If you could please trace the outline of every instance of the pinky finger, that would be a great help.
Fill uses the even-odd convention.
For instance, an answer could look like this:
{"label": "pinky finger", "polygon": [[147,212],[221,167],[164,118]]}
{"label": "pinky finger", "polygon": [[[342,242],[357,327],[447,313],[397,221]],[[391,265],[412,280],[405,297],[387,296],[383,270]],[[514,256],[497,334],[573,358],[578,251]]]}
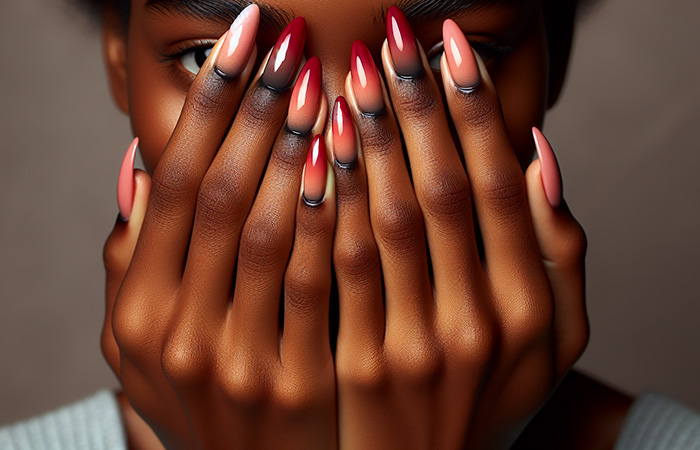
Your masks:
{"label": "pinky finger", "polygon": [[572,215],[562,198],[561,177],[556,159],[550,145],[538,129],[532,128],[539,157],[531,164],[526,173],[528,197],[535,232],[542,258],[551,286],[554,299],[554,328],[556,371],[559,380],[582,354],[588,342],[589,330],[585,304],[585,256],[587,243],[584,231]]}
{"label": "pinky finger", "polygon": [[331,270],[332,246],[336,211],[334,175],[327,161],[326,150],[322,135],[317,135],[312,142],[304,170],[301,195],[297,206],[295,236],[291,255],[284,279],[284,325],[281,356],[283,366],[293,365],[299,368],[319,368],[332,361],[329,333],[329,301],[331,286]]}

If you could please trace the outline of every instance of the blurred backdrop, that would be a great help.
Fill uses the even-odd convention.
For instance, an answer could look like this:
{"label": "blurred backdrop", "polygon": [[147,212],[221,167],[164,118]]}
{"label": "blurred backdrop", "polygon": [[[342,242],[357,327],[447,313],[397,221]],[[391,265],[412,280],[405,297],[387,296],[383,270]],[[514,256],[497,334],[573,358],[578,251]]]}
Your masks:
{"label": "blurred backdrop", "polygon": [[[566,199],[589,235],[588,304],[593,333],[590,344],[577,367],[633,395],[649,388],[663,391],[700,410],[700,174],[700,34],[697,30],[700,2],[689,0],[603,0],[581,20],[574,48],[570,74],[561,103],[549,114],[545,130],[555,147],[562,168]],[[0,145],[2,156],[0,164],[0,424],[27,417],[118,384],[100,355],[99,340],[104,304],[101,246],[117,215],[115,188],[121,158],[131,138],[128,120],[111,104],[101,59],[99,31],[62,0],[1,1],[0,10]]]}

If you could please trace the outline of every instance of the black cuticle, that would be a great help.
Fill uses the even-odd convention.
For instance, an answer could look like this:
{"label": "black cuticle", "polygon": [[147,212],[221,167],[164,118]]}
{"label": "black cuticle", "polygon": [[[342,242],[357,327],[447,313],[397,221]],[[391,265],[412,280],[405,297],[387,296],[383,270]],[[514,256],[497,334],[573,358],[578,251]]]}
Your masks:
{"label": "black cuticle", "polygon": [[226,80],[237,78],[237,75],[233,76],[227,74],[220,70],[218,67],[214,66],[213,69],[214,72],[220,77]]}
{"label": "black cuticle", "polygon": [[356,159],[348,163],[340,162],[340,161],[336,159],[335,162],[336,166],[340,168],[340,169],[347,170],[349,171],[353,169],[356,161]]}
{"label": "black cuticle", "polygon": [[375,119],[384,114],[385,110],[385,109],[384,105],[379,111],[375,112],[367,112],[360,110],[361,115],[370,118]]}
{"label": "black cuticle", "polygon": [[406,75],[399,74],[398,72],[395,72],[398,79],[405,81],[410,81],[414,80],[423,76],[425,72],[423,68],[421,67],[419,71],[416,74]]}
{"label": "black cuticle", "polygon": [[128,223],[129,219],[128,218],[124,218],[121,213],[118,213],[118,221],[124,223]]}
{"label": "black cuticle", "polygon": [[296,136],[303,137],[309,136],[312,130],[312,129],[305,131],[300,131],[292,129],[289,126],[287,121],[285,124],[285,131]]}
{"label": "black cuticle", "polygon": [[455,83],[456,88],[461,92],[466,94],[470,94],[477,90],[480,86],[482,84],[482,80],[480,78],[477,83],[475,85],[468,87],[463,87],[459,86]]}
{"label": "black cuticle", "polygon": [[314,208],[319,206],[323,203],[324,197],[319,200],[311,200],[307,199],[305,195],[302,192],[302,198],[305,204],[310,207]]}

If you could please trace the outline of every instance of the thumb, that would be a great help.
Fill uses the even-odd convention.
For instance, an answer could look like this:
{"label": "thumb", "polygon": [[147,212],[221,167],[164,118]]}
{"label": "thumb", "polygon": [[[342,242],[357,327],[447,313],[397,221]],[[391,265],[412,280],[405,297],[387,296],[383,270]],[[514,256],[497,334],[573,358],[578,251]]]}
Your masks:
{"label": "thumb", "polygon": [[[105,358],[115,374],[119,375],[119,351],[113,335],[112,326],[112,313],[115,301],[131,261],[143,222],[148,202],[151,185],[151,179],[147,173],[138,169],[133,169],[133,157],[139,140],[135,139],[127,152],[125,160],[128,170],[122,166],[118,183],[120,214],[112,231],[106,241],[103,251],[103,259],[106,272],[106,308],[101,340],[101,347]],[[124,219],[125,204],[131,208],[128,220]],[[128,205],[129,199],[122,194],[126,191],[133,194],[131,205]]]}
{"label": "thumb", "polygon": [[562,377],[582,354],[588,342],[589,329],[585,305],[585,257],[587,242],[583,229],[573,216],[562,198],[561,179],[556,158],[549,143],[538,129],[532,128],[539,157],[529,167],[526,172],[526,178],[528,197],[534,229],[544,265],[549,279],[554,299],[554,323],[555,355],[558,379]]}

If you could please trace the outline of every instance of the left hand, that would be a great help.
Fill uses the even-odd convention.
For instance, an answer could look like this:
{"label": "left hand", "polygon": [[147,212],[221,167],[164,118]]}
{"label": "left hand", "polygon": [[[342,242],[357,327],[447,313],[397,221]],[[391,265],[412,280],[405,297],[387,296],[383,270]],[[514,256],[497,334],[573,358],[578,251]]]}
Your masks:
{"label": "left hand", "polygon": [[[338,209],[334,254],[340,300],[340,320],[336,359],[340,447],[345,448],[507,448],[584,350],[589,335],[584,303],[584,278],[585,234],[564,204],[555,209],[548,203],[540,176],[539,160],[534,162],[524,176],[505,127],[497,95],[483,63],[475,61],[468,44],[462,58],[472,58],[474,89],[459,90],[443,55],[442,73],[451,120],[457,131],[459,148],[453,139],[440,92],[421,48],[422,74],[409,79],[398,77],[386,42],[381,55],[388,86],[387,92],[368,51],[353,47],[353,64],[361,60],[361,71],[355,65],[345,84],[353,120],[358,129],[362,152],[349,169],[336,166]],[[410,176],[405,163],[401,136],[404,140],[410,164]],[[363,88],[357,74],[368,80]]]}

